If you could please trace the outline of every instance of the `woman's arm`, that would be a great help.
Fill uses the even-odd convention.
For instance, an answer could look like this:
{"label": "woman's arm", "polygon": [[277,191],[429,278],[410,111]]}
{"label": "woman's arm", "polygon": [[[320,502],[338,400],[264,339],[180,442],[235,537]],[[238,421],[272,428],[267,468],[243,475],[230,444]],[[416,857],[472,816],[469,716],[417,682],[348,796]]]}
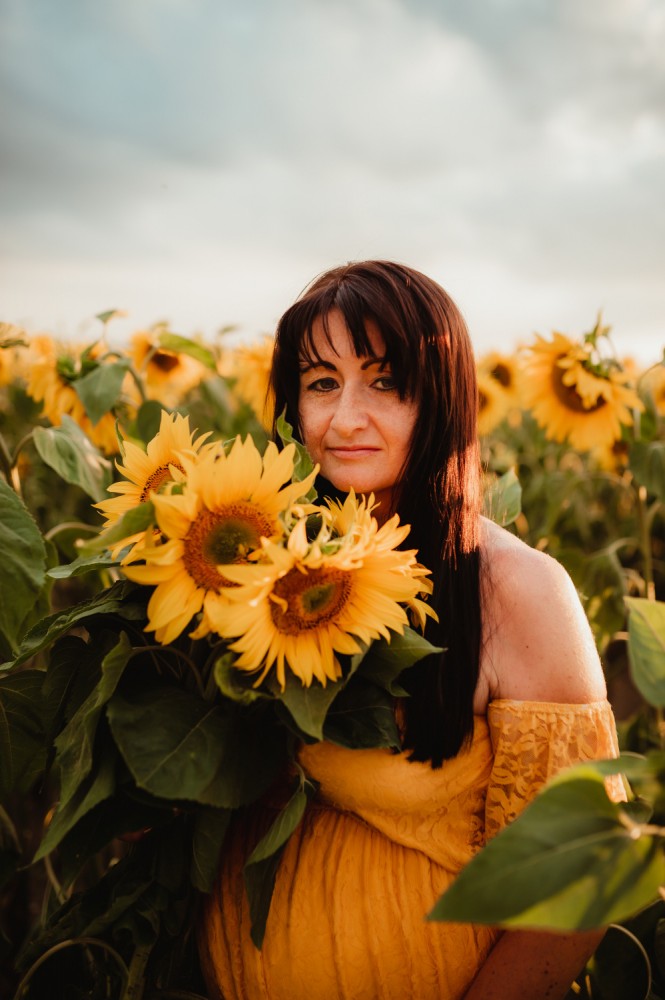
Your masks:
{"label": "woman's arm", "polygon": [[516,931],[505,932],[497,942],[466,994],[464,1000],[563,1000],[573,981],[604,936],[604,930],[563,934],[540,931]]}
{"label": "woman's arm", "polygon": [[549,556],[529,547],[502,529],[492,524],[486,531],[483,552],[487,568],[484,578],[483,595],[484,646],[481,661],[481,682],[484,678],[490,700],[503,698],[519,700],[581,704],[604,699],[607,695],[604,675],[591,630],[573,583],[564,568]]}
{"label": "woman's arm", "polygon": [[[486,563],[489,567],[489,585],[485,590],[484,613],[487,629],[481,671],[490,700],[504,698],[517,700],[581,704],[606,698],[605,681],[593,637],[575,588],[565,570],[551,558],[528,547],[506,533],[490,525],[486,537]],[[464,999],[470,1000],[561,1000],[603,937],[604,931],[560,933],[545,931],[510,930],[501,935]]]}

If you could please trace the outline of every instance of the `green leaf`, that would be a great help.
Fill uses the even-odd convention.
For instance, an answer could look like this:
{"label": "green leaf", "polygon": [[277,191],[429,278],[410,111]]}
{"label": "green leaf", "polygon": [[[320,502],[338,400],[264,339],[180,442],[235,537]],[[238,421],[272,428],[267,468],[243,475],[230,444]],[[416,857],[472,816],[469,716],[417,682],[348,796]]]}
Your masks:
{"label": "green leaf", "polygon": [[114,316],[121,316],[125,315],[124,311],[116,308],[104,311],[98,314],[96,314],[95,318],[100,320],[103,324],[107,324]]}
{"label": "green leaf", "polygon": [[4,669],[11,669],[19,665],[89,618],[101,615],[113,614],[127,621],[144,621],[146,616],[145,605],[133,599],[141,589],[128,581],[120,581],[111,587],[87,601],[61,612],[57,612],[44,618],[29,630],[23,638],[16,657],[14,661],[5,665]]}
{"label": "green leaf", "polygon": [[74,576],[78,576],[105,569],[118,565],[118,560],[106,555],[96,555],[87,557],[79,557],[69,564],[54,566],[46,572],[48,576],[55,579],[68,579]]}
{"label": "green leaf", "polygon": [[18,969],[24,969],[56,943],[83,935],[92,936],[103,933],[117,921],[128,909],[132,909],[152,882],[152,874],[144,856],[138,852],[123,858],[109,869],[103,877],[86,892],[74,894],[69,900],[52,914],[40,932],[29,936],[17,961]]}
{"label": "green leaf", "polygon": [[108,707],[107,713],[114,738],[138,786],[159,798],[190,801],[221,808],[235,808],[255,799],[269,784],[280,761],[275,740],[258,726],[252,726],[250,716],[237,714],[232,705],[228,711],[210,704],[192,693],[180,688],[164,686],[142,692],[131,699],[116,696]]}
{"label": "green leaf", "polygon": [[120,395],[123,382],[131,363],[129,359],[121,359],[112,363],[98,364],[92,371],[80,378],[75,380],[72,385],[80,399],[92,424],[96,425],[103,416],[110,411],[117,401]]}
{"label": "green leaf", "polygon": [[613,923],[608,929],[593,957],[591,964],[591,979],[593,986],[592,996],[598,996],[604,1000],[649,1000],[651,984],[651,967],[646,950],[638,938],[626,928]]}
{"label": "green leaf", "polygon": [[0,585],[0,655],[4,652],[13,656],[20,638],[23,624],[38,601],[46,580],[46,550],[42,536],[34,520],[21,500],[4,481],[0,480]]}
{"label": "green leaf", "polygon": [[40,860],[52,851],[84,816],[102,802],[111,797],[115,790],[115,761],[109,753],[101,757],[98,769],[89,779],[82,782],[67,801],[59,803],[32,861]]}
{"label": "green leaf", "polygon": [[274,692],[276,698],[283,703],[301,732],[317,740],[323,740],[323,725],[330,706],[345,684],[344,680],[333,682],[329,681],[325,687],[316,680],[307,688],[297,677],[287,670],[284,692],[280,690],[276,680],[272,679],[267,684],[268,689]]}
{"label": "green leaf", "polygon": [[155,400],[148,400],[143,402],[138,411],[136,419],[136,429],[139,437],[144,443],[148,444],[158,432],[160,427],[162,413],[165,408],[162,404]]}
{"label": "green leaf", "polygon": [[[302,481],[313,471],[314,464],[306,448],[298,440],[294,438],[292,425],[285,419],[285,411],[276,419],[275,426],[283,445],[294,444],[296,451],[296,457],[294,465],[294,481]],[[305,497],[311,502],[315,500],[317,495],[316,490],[312,487]]]}
{"label": "green leaf", "polygon": [[154,504],[148,500],[142,502],[127,512],[109,528],[82,545],[79,550],[83,559],[92,556],[111,548],[124,539],[149,529],[155,522]]}
{"label": "green leaf", "polygon": [[625,598],[629,613],[628,629],[629,633],[628,647],[632,678],[639,691],[650,704],[656,707],[665,707],[665,602],[653,601],[641,598]]}
{"label": "green leaf", "polygon": [[112,696],[130,657],[132,647],[126,635],[122,633],[117,644],[104,658],[101,665],[101,679],[88,697],[79,708],[55,741],[57,752],[57,761],[61,775],[60,810],[64,809],[93,767],[93,747],[98,724],[104,707]]}
{"label": "green leaf", "polygon": [[220,855],[228,828],[232,811],[224,809],[205,808],[198,810],[195,821],[192,845],[191,879],[194,886],[202,892],[207,893],[211,891],[219,866]]}
{"label": "green leaf", "polygon": [[216,372],[217,368],[215,358],[212,352],[203,345],[190,339],[184,337],[167,331],[159,333],[157,340],[160,347],[177,354],[185,354],[193,358],[212,371]]}
{"label": "green leaf", "polygon": [[26,793],[45,766],[46,754],[44,711],[42,692],[45,673],[35,670],[25,670],[0,679],[0,801],[4,801],[14,789]]}
{"label": "green leaf", "polygon": [[276,874],[282,852],[289,838],[301,822],[308,799],[307,786],[302,782],[286,805],[280,812],[264,836],[255,847],[244,867],[244,876],[251,917],[251,938],[258,949],[262,946],[269,909],[274,887]]}
{"label": "green leaf", "polygon": [[96,502],[105,498],[107,489],[112,480],[112,465],[95,447],[87,436],[69,416],[63,416],[61,427],[35,427],[33,438],[35,446],[42,460],[67,482],[80,487]]}
{"label": "green leaf", "polygon": [[72,885],[86,863],[103,849],[108,847],[115,838],[135,835],[138,841],[152,829],[167,825],[173,822],[173,810],[163,804],[157,807],[134,801],[126,795],[117,791],[112,797],[104,800],[84,815],[58,845],[57,854],[61,881],[64,887]]}
{"label": "green leaf", "polygon": [[521,513],[522,497],[522,491],[520,483],[513,469],[498,477],[485,491],[483,503],[483,511],[484,515],[504,527],[514,522]]}
{"label": "green leaf", "polygon": [[428,655],[442,652],[441,647],[435,647],[419,633],[407,626],[403,635],[392,631],[390,641],[379,639],[372,642],[359,667],[359,675],[385,690],[394,697],[405,697],[407,692],[396,682],[401,673]]}
{"label": "green leaf", "polygon": [[339,694],[328,711],[324,726],[324,738],[339,745],[354,749],[381,748],[401,749],[400,737],[395,718],[393,697],[384,689],[360,676],[356,676]]}
{"label": "green leaf", "polygon": [[646,487],[647,491],[665,502],[665,442],[656,440],[651,442],[637,441],[633,442],[630,448],[629,461],[629,466],[637,482]]}
{"label": "green leaf", "polygon": [[214,676],[218,687],[223,696],[240,703],[248,705],[267,695],[263,692],[252,687],[251,676],[237,668],[233,665],[238,655],[231,652],[226,652],[215,661],[214,668]]}
{"label": "green leaf", "polygon": [[665,861],[659,840],[647,835],[635,835],[640,829],[622,821],[622,808],[608,799],[601,776],[592,768],[581,764],[559,776],[538,795],[521,816],[486,845],[467,865],[431,911],[428,919],[477,923],[513,927],[549,928],[558,930],[591,929],[624,919],[653,901],[665,879]]}

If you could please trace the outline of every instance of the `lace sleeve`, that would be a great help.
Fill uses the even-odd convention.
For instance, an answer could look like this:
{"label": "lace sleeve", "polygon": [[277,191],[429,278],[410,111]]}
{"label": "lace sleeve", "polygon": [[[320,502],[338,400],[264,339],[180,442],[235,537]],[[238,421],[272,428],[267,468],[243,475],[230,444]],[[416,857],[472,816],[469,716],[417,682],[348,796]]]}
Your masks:
{"label": "lace sleeve", "polygon": [[[607,701],[584,704],[567,704],[497,700],[488,705],[488,720],[494,756],[485,809],[486,839],[492,837],[519,814],[545,783],[565,767],[587,760],[613,758],[619,754],[616,728],[611,707]],[[626,800],[625,788],[620,774],[605,779],[608,795],[615,801]]]}

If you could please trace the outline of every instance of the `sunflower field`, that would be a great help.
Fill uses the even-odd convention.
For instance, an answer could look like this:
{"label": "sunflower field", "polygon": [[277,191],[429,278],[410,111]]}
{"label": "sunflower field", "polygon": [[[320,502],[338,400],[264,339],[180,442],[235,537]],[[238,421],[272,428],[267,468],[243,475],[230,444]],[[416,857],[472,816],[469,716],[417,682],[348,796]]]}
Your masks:
{"label": "sunflower field", "polygon": [[[279,855],[315,790],[295,761],[297,742],[328,738],[347,746],[400,748],[394,710],[401,673],[433,649],[420,634],[428,614],[429,579],[396,516],[379,528],[368,497],[320,501],[315,492],[316,470],[284,419],[277,420],[280,442],[269,441],[273,406],[267,389],[272,339],[234,348],[176,334],[164,322],[134,334],[125,348],[112,346],[114,312],[106,312],[91,343],[75,344],[0,323],[0,995],[19,1000],[205,998],[195,942],[197,904],[212,884],[232,812],[261,798],[276,782],[284,784],[278,816],[244,868],[255,944],[260,947]],[[575,582],[596,639],[619,729],[622,758],[574,767],[551,783],[515,822],[481,851],[428,918],[569,929],[611,925],[602,945],[571,988],[570,997],[665,1000],[665,355],[647,367],[617,356],[600,318],[588,333],[539,336],[512,354],[494,352],[478,358],[479,416],[488,515],[563,564]],[[628,779],[628,802],[615,804],[605,795],[604,776],[617,771]]]}

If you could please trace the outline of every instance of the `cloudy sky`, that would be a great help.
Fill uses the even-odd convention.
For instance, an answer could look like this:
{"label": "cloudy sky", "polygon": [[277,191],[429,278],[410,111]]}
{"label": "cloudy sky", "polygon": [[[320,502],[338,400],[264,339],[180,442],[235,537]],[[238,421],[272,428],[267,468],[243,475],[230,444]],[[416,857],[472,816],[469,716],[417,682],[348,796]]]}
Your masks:
{"label": "cloudy sky", "polygon": [[0,318],[74,337],[93,328],[93,314],[114,307],[129,311],[117,332],[167,318],[178,333],[212,335],[225,324],[237,324],[248,336],[271,330],[281,312],[317,272],[347,260],[374,257],[395,258],[428,272],[448,289],[467,317],[477,349],[505,348],[555,328],[578,334],[593,326],[599,308],[613,328],[618,350],[656,361],[665,342],[665,8],[664,0],[103,0],[0,0]]}

